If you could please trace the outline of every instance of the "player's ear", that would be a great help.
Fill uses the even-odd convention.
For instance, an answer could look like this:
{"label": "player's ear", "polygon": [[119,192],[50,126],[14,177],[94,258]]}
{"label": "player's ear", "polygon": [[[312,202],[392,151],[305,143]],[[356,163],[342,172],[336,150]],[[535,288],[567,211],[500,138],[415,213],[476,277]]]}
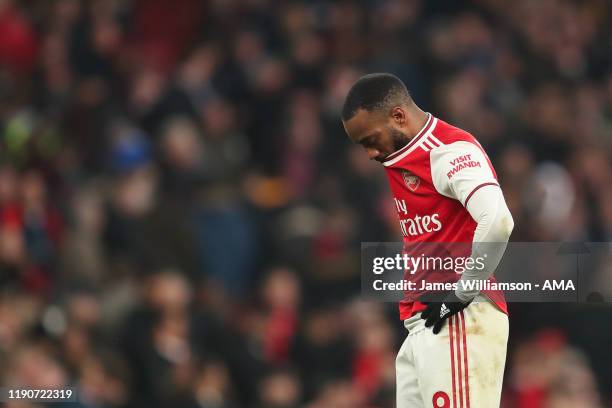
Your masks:
{"label": "player's ear", "polygon": [[401,107],[398,106],[391,109],[391,116],[393,120],[393,121],[399,125],[403,125],[405,123],[406,119],[406,115],[404,111]]}

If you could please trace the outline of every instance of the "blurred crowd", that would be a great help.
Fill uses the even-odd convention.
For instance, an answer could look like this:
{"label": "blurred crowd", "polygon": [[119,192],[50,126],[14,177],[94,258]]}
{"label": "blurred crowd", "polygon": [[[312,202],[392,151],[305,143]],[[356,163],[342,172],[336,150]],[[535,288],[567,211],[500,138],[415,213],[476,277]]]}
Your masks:
{"label": "blurred crowd", "polygon": [[[365,72],[392,72],[404,80],[418,104],[442,119],[474,133],[489,152],[515,220],[514,241],[612,241],[612,4],[606,0],[483,0],[463,1],[386,0],[338,1],[208,0],[0,0],[0,384],[32,388],[70,386],[79,387],[79,407],[322,408],[394,407],[394,356],[405,335],[395,305],[360,301],[359,252],[361,241],[398,241],[400,236],[383,170],[346,139],[340,120],[341,106],[350,85]],[[611,309],[604,306],[512,304],[510,340],[503,408],[597,408],[612,405]]]}

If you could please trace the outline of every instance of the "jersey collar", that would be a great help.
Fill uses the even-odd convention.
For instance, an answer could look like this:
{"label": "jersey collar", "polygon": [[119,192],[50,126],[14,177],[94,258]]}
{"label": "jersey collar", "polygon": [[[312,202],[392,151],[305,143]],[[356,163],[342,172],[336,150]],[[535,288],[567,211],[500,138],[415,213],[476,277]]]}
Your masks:
{"label": "jersey collar", "polygon": [[417,135],[410,140],[409,143],[400,149],[389,155],[383,163],[384,166],[390,166],[396,163],[408,154],[415,147],[417,143],[427,132],[433,128],[433,124],[436,119],[429,113],[427,113],[427,119],[425,124],[421,130],[417,134]]}

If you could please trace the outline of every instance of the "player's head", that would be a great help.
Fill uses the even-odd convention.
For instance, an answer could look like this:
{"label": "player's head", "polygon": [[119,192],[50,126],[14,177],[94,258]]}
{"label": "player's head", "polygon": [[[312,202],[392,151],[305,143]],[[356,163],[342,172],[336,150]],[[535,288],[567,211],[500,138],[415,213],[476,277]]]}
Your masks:
{"label": "player's head", "polygon": [[362,145],[366,150],[370,159],[382,161],[389,155],[407,144],[410,139],[407,129],[410,111],[417,109],[404,83],[394,75],[386,73],[373,73],[361,77],[351,88],[346,98],[342,112],[342,119],[344,127],[350,139],[354,142]]}

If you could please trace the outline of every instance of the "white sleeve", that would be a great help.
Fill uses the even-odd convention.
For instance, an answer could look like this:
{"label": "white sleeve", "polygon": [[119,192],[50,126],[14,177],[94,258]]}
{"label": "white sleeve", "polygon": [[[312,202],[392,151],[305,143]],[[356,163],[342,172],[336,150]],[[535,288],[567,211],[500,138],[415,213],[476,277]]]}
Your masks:
{"label": "white sleeve", "polygon": [[479,147],[472,143],[464,141],[458,141],[432,150],[430,154],[430,161],[433,183],[437,191],[443,195],[458,200],[465,206],[476,189],[488,185],[498,185],[493,172],[485,155]]}
{"label": "white sleeve", "polygon": [[440,194],[456,199],[464,205],[472,217],[477,223],[472,244],[472,258],[484,260],[484,269],[466,269],[460,280],[455,293],[462,300],[468,302],[476,297],[478,290],[468,290],[469,285],[462,284],[462,282],[471,281],[486,280],[496,269],[505,251],[510,234],[513,228],[513,221],[493,172],[485,155],[479,147],[469,142],[457,142],[442,146],[431,151],[430,155],[433,183]]}
{"label": "white sleeve", "polygon": [[469,285],[465,282],[486,280],[497,268],[505,251],[514,223],[510,212],[505,202],[501,189],[488,187],[477,189],[469,201],[467,209],[472,217],[477,223],[473,239],[471,258],[483,260],[484,268],[480,269],[474,269],[466,268],[461,277],[455,292],[458,298],[465,302],[475,298],[480,291],[471,288],[477,285]]}

